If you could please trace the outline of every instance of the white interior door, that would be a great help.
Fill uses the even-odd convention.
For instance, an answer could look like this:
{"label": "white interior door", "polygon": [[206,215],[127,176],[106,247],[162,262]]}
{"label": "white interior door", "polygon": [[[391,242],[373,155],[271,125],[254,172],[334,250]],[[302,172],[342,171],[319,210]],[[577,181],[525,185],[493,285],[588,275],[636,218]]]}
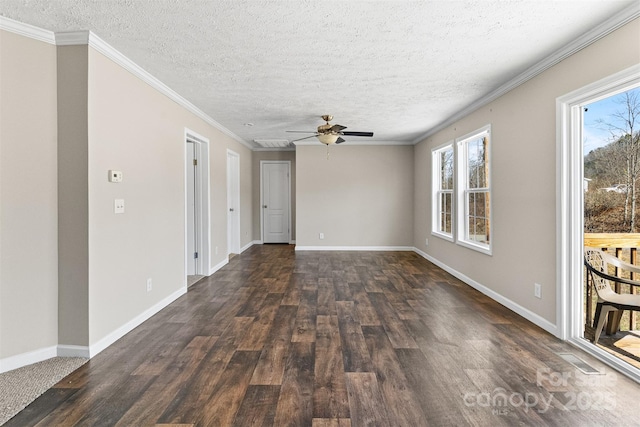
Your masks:
{"label": "white interior door", "polygon": [[227,214],[228,224],[227,228],[228,244],[228,253],[240,254],[240,184],[239,155],[231,150],[227,150]]}
{"label": "white interior door", "polygon": [[198,206],[199,202],[198,198],[197,177],[197,148],[195,143],[187,141],[186,168],[186,203],[187,209],[186,220],[187,224],[186,228],[187,238],[187,275],[195,275],[198,271],[198,238],[199,234],[198,217]]}
{"label": "white interior door", "polygon": [[290,243],[290,162],[263,162],[261,179],[262,191],[263,243]]}

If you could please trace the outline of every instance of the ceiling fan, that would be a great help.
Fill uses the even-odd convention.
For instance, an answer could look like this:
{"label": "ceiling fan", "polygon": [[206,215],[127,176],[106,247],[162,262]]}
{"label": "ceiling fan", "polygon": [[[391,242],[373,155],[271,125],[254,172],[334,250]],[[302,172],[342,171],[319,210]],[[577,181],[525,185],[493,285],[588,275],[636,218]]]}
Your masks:
{"label": "ceiling fan", "polygon": [[315,137],[317,137],[320,142],[326,145],[339,144],[346,141],[341,136],[349,136],[372,137],[374,132],[343,131],[348,127],[337,124],[333,125],[329,123],[334,117],[330,115],[322,115],[321,118],[327,123],[318,127],[316,132],[302,131],[288,131],[286,132],[299,133],[313,133],[314,135],[290,141],[294,142]]}

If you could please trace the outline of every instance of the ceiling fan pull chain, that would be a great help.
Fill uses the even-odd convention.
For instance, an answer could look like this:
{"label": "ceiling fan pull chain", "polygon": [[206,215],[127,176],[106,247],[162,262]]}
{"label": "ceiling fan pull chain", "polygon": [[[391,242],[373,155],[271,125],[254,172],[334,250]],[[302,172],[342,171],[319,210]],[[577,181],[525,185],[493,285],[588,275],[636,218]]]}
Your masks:
{"label": "ceiling fan pull chain", "polygon": [[327,151],[327,160],[329,160],[329,145],[326,145]]}

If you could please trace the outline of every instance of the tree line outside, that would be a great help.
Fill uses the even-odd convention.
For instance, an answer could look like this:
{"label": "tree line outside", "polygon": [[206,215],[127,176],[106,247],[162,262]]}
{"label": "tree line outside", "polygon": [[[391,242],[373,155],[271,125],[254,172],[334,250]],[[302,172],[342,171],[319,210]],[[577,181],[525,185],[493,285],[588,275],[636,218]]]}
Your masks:
{"label": "tree line outside", "polygon": [[594,149],[585,154],[584,161],[585,190],[584,197],[584,233],[636,233],[640,231],[640,214],[638,204],[638,198],[640,190],[640,88],[636,88],[612,97],[613,109],[608,115],[596,119],[594,123],[601,130],[606,130],[608,134],[606,145]]}

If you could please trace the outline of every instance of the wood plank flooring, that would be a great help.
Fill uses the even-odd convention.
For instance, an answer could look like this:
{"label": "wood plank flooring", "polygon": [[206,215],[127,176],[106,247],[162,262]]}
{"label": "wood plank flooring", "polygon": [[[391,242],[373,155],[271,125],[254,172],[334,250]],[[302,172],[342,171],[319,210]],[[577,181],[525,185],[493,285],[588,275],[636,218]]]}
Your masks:
{"label": "wood plank flooring", "polygon": [[[305,426],[317,427],[395,426],[502,426],[535,425],[579,426],[600,425],[625,426],[639,425],[640,386],[552,336],[411,252],[295,252],[290,245],[255,246],[233,259],[222,270],[190,287],[188,293],[134,330],[49,390],[5,425],[10,426]],[[605,373],[587,377],[558,356],[558,352],[572,352]]]}

